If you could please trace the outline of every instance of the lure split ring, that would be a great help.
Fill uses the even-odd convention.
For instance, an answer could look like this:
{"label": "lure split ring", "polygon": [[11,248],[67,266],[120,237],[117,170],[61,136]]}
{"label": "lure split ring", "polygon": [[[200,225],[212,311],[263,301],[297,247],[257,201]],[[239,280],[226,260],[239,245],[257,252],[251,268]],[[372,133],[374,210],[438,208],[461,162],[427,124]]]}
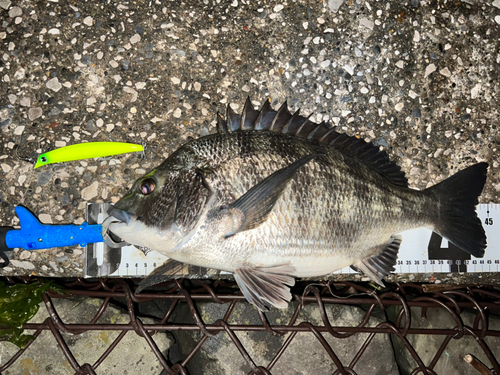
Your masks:
{"label": "lure split ring", "polygon": [[102,226],[102,237],[104,241],[109,247],[114,248],[120,248],[124,246],[130,245],[130,244],[124,241],[118,242],[114,241],[111,237],[110,235],[109,228],[110,224],[114,222],[119,222],[117,223],[121,222],[115,218],[111,216],[109,216],[103,221]]}

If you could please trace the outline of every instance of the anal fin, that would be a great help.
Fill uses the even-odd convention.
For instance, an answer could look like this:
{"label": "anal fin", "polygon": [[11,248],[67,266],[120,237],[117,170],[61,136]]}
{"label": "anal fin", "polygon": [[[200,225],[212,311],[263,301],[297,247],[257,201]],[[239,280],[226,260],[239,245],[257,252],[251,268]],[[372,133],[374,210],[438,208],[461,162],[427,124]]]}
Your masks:
{"label": "anal fin", "polygon": [[175,275],[181,273],[182,269],[186,266],[184,263],[171,259],[168,259],[163,265],[153,270],[153,272],[140,282],[138,287],[135,291],[135,293],[139,293],[147,288],[166,281],[173,279]]}
{"label": "anal fin", "polygon": [[395,266],[398,256],[398,252],[403,238],[399,235],[393,235],[384,249],[378,254],[360,261],[353,265],[356,269],[361,271],[379,285],[385,288],[385,286],[381,280],[395,270]]}
{"label": "anal fin", "polygon": [[269,267],[242,267],[235,270],[234,278],[248,301],[253,304],[261,311],[268,311],[271,306],[279,308],[287,308],[288,304],[292,297],[289,286],[290,287],[296,283],[294,277],[288,275],[296,269],[288,265],[278,265]]}

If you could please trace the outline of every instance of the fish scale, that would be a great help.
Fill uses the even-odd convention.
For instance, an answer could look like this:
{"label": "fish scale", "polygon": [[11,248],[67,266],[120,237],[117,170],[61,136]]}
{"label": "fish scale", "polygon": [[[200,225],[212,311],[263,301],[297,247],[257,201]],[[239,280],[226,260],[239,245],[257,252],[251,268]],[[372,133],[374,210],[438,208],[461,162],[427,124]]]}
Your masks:
{"label": "fish scale", "polygon": [[[374,281],[383,285],[381,280],[394,269],[401,240],[400,231],[429,226],[464,250],[476,256],[483,255],[487,240],[474,208],[485,181],[487,163],[477,164],[424,191],[410,189],[402,170],[374,145],[336,132],[325,124],[316,124],[296,113],[292,115],[284,105],[277,111],[272,110],[268,102],[257,112],[247,99],[242,115],[237,115],[228,107],[226,120],[218,117],[218,133],[190,141],[176,151],[159,166],[135,182],[130,191],[109,213],[121,221],[110,225],[110,230],[129,243],[148,247],[180,262],[232,272],[246,297],[260,309],[265,310],[271,306],[284,307],[291,296],[289,288],[294,282],[293,277],[311,277],[324,275],[351,265],[362,271]],[[164,270],[160,267],[151,277],[161,276]]]}

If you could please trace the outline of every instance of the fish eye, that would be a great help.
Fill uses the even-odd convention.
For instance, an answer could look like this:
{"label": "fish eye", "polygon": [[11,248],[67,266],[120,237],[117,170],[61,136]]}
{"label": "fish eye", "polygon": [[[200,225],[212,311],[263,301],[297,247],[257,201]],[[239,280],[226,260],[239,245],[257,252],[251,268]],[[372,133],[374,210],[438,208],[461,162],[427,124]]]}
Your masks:
{"label": "fish eye", "polygon": [[47,162],[47,158],[44,156],[43,155],[40,159],[40,161],[44,163]]}
{"label": "fish eye", "polygon": [[151,178],[148,178],[141,182],[141,183],[139,187],[140,191],[143,195],[148,195],[152,193],[155,189],[156,185],[155,181]]}

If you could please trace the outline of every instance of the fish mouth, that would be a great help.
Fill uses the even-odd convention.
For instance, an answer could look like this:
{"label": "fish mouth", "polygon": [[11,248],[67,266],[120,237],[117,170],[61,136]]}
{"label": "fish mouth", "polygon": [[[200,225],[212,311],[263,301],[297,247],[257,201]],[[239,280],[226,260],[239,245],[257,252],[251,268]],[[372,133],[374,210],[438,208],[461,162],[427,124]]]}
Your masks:
{"label": "fish mouth", "polygon": [[129,226],[133,224],[137,218],[138,217],[134,214],[130,212],[126,211],[113,207],[111,207],[107,212],[109,216],[112,216],[122,222]]}

